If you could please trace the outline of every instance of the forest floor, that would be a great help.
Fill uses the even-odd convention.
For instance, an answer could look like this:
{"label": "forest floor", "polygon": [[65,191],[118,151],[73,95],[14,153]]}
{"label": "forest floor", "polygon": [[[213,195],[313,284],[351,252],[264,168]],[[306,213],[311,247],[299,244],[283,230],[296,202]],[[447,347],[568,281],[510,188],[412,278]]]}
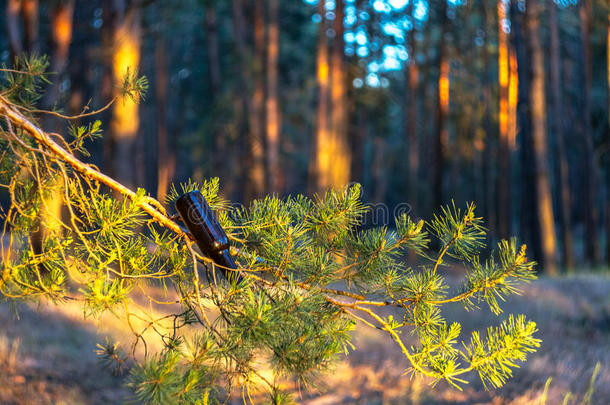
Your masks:
{"label": "forest floor", "polygon": [[[359,326],[355,333],[355,345],[358,349],[340,361],[334,370],[323,378],[324,386],[297,394],[297,402],[311,405],[356,404],[538,404],[548,378],[552,376],[546,404],[561,404],[566,393],[571,392],[572,398],[567,404],[580,404],[587,389],[596,363],[600,362],[601,368],[596,381],[592,404],[610,404],[610,274],[606,274],[568,276],[552,279],[544,278],[525,286],[522,295],[510,298],[503,307],[506,313],[524,314],[538,323],[540,336],[544,341],[539,351],[528,359],[506,386],[499,390],[485,391],[475,375],[462,392],[441,383],[434,390],[423,380],[403,375],[408,363],[399,350],[382,332]],[[75,304],[51,305],[21,305],[18,309],[19,319],[15,319],[15,311],[6,304],[0,306],[0,404],[105,404],[122,403],[129,392],[121,386],[125,379],[113,376],[98,363],[95,352],[96,345],[109,336],[115,339],[127,338],[129,331],[111,317],[102,317],[100,321],[83,320],[82,310]],[[465,333],[499,323],[503,316],[496,317],[486,307],[477,312],[466,312],[462,307],[447,307],[447,319],[461,322]]]}

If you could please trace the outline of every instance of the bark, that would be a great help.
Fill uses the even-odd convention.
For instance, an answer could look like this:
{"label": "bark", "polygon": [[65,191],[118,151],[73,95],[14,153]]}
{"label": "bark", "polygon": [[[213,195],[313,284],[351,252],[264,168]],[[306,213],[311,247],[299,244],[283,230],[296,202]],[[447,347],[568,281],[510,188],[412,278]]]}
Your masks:
{"label": "bark", "polygon": [[[483,65],[484,71],[482,83],[483,87],[484,111],[483,125],[485,134],[483,142],[482,171],[483,187],[484,215],[488,222],[489,226],[490,234],[494,235],[496,226],[496,205],[494,201],[495,190],[494,173],[492,161],[492,157],[494,152],[494,144],[491,135],[493,133],[492,129],[491,116],[492,94],[491,90],[492,76],[490,65],[490,60],[488,40],[490,33],[486,32],[482,51]],[[489,21],[492,20],[489,8],[486,7],[485,2],[481,2],[482,14],[484,18],[484,27],[490,26]]]}
{"label": "bark", "polygon": [[11,63],[13,62],[16,56],[20,55],[23,51],[23,45],[19,22],[19,16],[21,9],[21,0],[7,0],[6,17],[6,25],[11,59]]}
{"label": "bark", "polygon": [[506,0],[498,0],[497,5],[498,38],[499,96],[499,133],[497,155],[498,168],[497,189],[497,206],[498,224],[497,233],[500,239],[508,239],[510,236],[510,225],[511,219],[509,202],[510,202],[511,171],[510,168],[511,152],[509,146],[509,82],[510,78],[509,45],[509,35],[504,29],[504,23],[507,19]]}
{"label": "bark", "polygon": [[265,96],[264,77],[265,43],[265,31],[264,2],[259,0],[254,0],[254,54],[252,60],[253,89],[252,98],[252,107],[249,111],[249,144],[251,161],[251,165],[249,169],[249,185],[247,189],[246,196],[248,200],[260,197],[264,194],[266,181],[265,170],[264,126],[265,120],[264,98]]}
{"label": "bark", "polygon": [[216,10],[214,6],[214,2],[211,1],[206,3],[205,14],[205,25],[204,23],[208,62],[208,79],[210,91],[210,95],[213,103],[217,98],[220,92],[221,80],[220,60],[218,44],[218,28]]}
{"label": "bark", "polygon": [[519,93],[519,84],[518,65],[517,54],[514,46],[511,42],[509,45],[509,66],[510,74],[508,98],[508,106],[509,104],[508,113],[509,114],[508,121],[508,131],[509,147],[512,153],[516,148],[517,122],[517,109]]}
{"label": "bark", "polygon": [[[605,202],[606,210],[606,262],[610,268],[610,170],[607,170],[606,177],[606,204]],[[606,42],[607,50],[607,84],[608,120],[608,125],[605,130],[610,134],[610,13],[607,20],[607,44]]]}
{"label": "bark", "polygon": [[281,172],[279,160],[280,139],[281,127],[281,118],[278,101],[278,69],[279,45],[279,0],[268,0],[268,27],[266,71],[267,82],[266,103],[266,130],[267,154],[268,190],[274,193],[280,192],[281,187]]}
{"label": "bark", "polygon": [[531,126],[529,108],[530,74],[529,70],[530,60],[526,46],[526,34],[524,24],[524,16],[518,9],[517,2],[512,2],[510,7],[514,48],[518,62],[517,66],[519,78],[518,87],[517,117],[519,124],[519,167],[521,180],[520,184],[519,225],[520,229],[519,234],[528,246],[535,261],[542,262],[541,244],[537,213],[535,172],[531,136]]}
{"label": "bark", "polygon": [[22,14],[24,30],[25,51],[32,54],[39,54],[40,51],[39,46],[39,4],[38,0],[22,0]]}
{"label": "bark", "polygon": [[[110,136],[112,140],[112,155],[111,169],[112,175],[122,183],[130,187],[134,186],[136,180],[134,158],[136,151],[135,144],[139,127],[139,119],[138,104],[128,97],[122,97],[113,106],[110,127]],[[117,1],[114,5],[116,14],[118,18],[116,28],[113,33],[112,50],[112,81],[115,85],[121,82],[127,72],[137,72],[139,68],[141,32],[140,10],[135,4],[125,11],[123,2]]]}
{"label": "bark", "polygon": [[364,144],[367,138],[367,132],[368,116],[366,106],[359,105],[357,108],[356,119],[356,126],[353,133],[351,153],[352,154],[351,167],[352,179],[357,182],[362,184],[364,180]]}
{"label": "bark", "polygon": [[329,120],[328,114],[330,74],[329,61],[328,42],[326,32],[327,25],[324,17],[325,13],[324,2],[319,2],[318,7],[322,20],[319,24],[318,40],[316,62],[316,77],[318,94],[316,118],[316,126],[314,135],[311,160],[310,161],[310,192],[321,192],[320,187],[322,183],[323,177],[322,169],[328,164],[328,156],[324,153],[328,148],[328,143],[330,135]]}
{"label": "bark", "polygon": [[608,172],[606,176],[606,198],[605,202],[606,224],[606,263],[610,268],[610,172]]}
{"label": "bark", "polygon": [[[312,190],[321,193],[329,188],[342,187],[346,185],[350,178],[351,155],[347,135],[346,69],[344,59],[343,25],[344,13],[344,2],[340,0],[336,2],[336,16],[334,20],[333,27],[335,33],[332,47],[329,54],[326,31],[327,25],[324,20],[320,23],[317,62],[318,101],[315,140],[312,161],[314,168],[310,171]],[[324,2],[319,2],[320,15],[325,15]]]}
{"label": "bark", "polygon": [[237,155],[241,157],[238,160],[240,172],[239,178],[241,183],[239,189],[243,193],[242,198],[246,201],[249,196],[250,181],[249,170],[252,164],[252,159],[250,151],[250,138],[248,132],[248,113],[252,108],[252,101],[248,84],[250,75],[246,68],[248,56],[247,54],[245,32],[245,21],[243,0],[232,0],[233,33],[238,63],[237,64],[236,80],[237,90],[241,97],[237,97],[234,101],[234,107],[238,130],[242,145]]}
{"label": "bark", "polygon": [[[206,2],[204,24],[207,52],[207,58],[209,98],[212,109],[217,110],[221,108],[217,103],[221,92],[221,88],[222,78],[220,60],[217,15],[214,1]],[[222,130],[222,124],[214,121],[211,129],[213,133],[213,147],[214,155],[213,159],[216,170],[215,175],[222,179],[227,178],[229,169],[226,158],[227,148],[224,134]],[[231,189],[230,184],[225,184],[224,191]]]}
{"label": "bark", "polygon": [[[51,16],[51,37],[52,41],[51,46],[52,51],[50,70],[54,75],[51,80],[52,84],[47,87],[43,102],[44,109],[51,109],[54,105],[60,101],[60,90],[67,68],[70,44],[72,40],[72,20],[74,8],[74,0],[59,3],[52,9]],[[56,124],[46,117],[45,128],[50,131],[50,125]]]}
{"label": "bark", "polygon": [[156,87],[155,85],[156,95],[157,147],[157,172],[158,176],[157,191],[157,200],[164,201],[174,174],[176,159],[175,152],[170,146],[168,141],[167,120],[167,99],[168,73],[165,40],[159,36],[156,40],[155,60],[156,70]]}
{"label": "bark", "polygon": [[322,181],[319,185],[321,189],[332,187],[343,187],[350,181],[351,156],[347,136],[347,120],[348,116],[347,99],[347,76],[344,53],[344,10],[345,6],[343,0],[336,0],[335,17],[333,27],[335,33],[331,53],[330,67],[331,71],[331,87],[330,91],[331,103],[331,153],[327,157],[327,165],[322,170]]}
{"label": "bark", "polygon": [[[417,46],[415,36],[415,25],[413,24],[412,29],[408,32],[409,58],[406,64],[405,71],[406,98],[405,99],[406,108],[405,115],[405,141],[408,145],[408,163],[409,173],[408,190],[409,194],[408,199],[414,207],[418,207],[418,191],[419,151],[419,144],[417,132],[417,97],[419,86],[419,72],[416,58]],[[412,16],[413,6],[413,2],[409,2],[409,16]],[[411,17],[413,23],[416,20]]]}
{"label": "bark", "polygon": [[540,39],[539,26],[540,6],[536,0],[528,0],[526,4],[526,14],[525,22],[527,33],[528,47],[531,59],[531,74],[529,98],[529,107],[532,130],[531,134],[536,173],[537,197],[537,207],[542,245],[543,264],[546,271],[552,275],[557,273],[557,267],[556,256],[557,252],[552,200],[549,178],[547,144],[545,80],[545,74],[542,43]]}
{"label": "bark", "polygon": [[373,143],[374,151],[373,169],[374,189],[373,199],[374,203],[381,203],[384,201],[388,186],[388,177],[385,173],[386,166],[385,162],[386,154],[386,141],[380,136],[375,136]]}
{"label": "bark", "polygon": [[587,258],[592,265],[598,264],[600,260],[600,249],[597,230],[599,218],[597,203],[598,176],[592,128],[591,112],[592,66],[590,36],[592,17],[592,7],[591,0],[580,0],[579,5],[579,12],[581,39],[581,59],[583,63],[582,69],[582,122],[583,136],[585,143],[585,157],[583,161],[584,182],[585,190],[584,194],[585,228],[585,242]]}
{"label": "bark", "polygon": [[[54,105],[60,102],[60,89],[65,76],[68,62],[69,50],[70,44],[72,40],[72,30],[73,22],[74,0],[57,3],[51,12],[51,50],[50,71],[55,74],[51,79],[52,83],[47,87],[42,104],[44,108],[48,110],[52,109]],[[48,214],[44,219],[43,227],[50,230],[54,229],[59,230],[57,219],[61,218],[62,194],[63,188],[58,180],[57,185],[56,193],[46,205]],[[43,125],[47,131],[59,132],[59,122],[50,115],[46,115],[43,119]]]}
{"label": "bark", "polygon": [[[74,5],[74,0],[56,4],[51,13],[51,50],[50,71],[54,73],[50,83],[47,87],[42,103],[43,109],[50,110],[59,102],[60,88],[67,67],[69,46],[72,38],[72,17]],[[63,181],[55,178],[53,192],[43,205],[45,209],[40,213],[40,228],[31,235],[34,248],[38,254],[42,252],[43,240],[51,234],[60,235],[62,230],[60,224],[62,211]],[[59,123],[58,119],[45,114],[42,118],[42,125],[46,131],[55,132],[60,132],[58,129]],[[35,12],[31,9],[38,8],[29,4],[29,13]],[[24,2],[24,14],[26,5]]]}
{"label": "bark", "polygon": [[445,37],[448,29],[447,6],[447,2],[442,0],[440,10],[440,20],[441,32],[437,65],[439,72],[435,111],[436,123],[434,139],[432,167],[433,201],[433,209],[437,209],[444,203],[443,186],[443,179],[446,163],[446,150],[449,136],[446,122],[449,106],[449,62],[447,56],[447,49],[445,41]]}
{"label": "bark", "polygon": [[558,183],[557,189],[560,195],[559,213],[561,230],[561,238],[564,266],[568,269],[573,268],[573,244],[571,218],[571,196],[569,180],[569,169],[565,146],[566,142],[565,137],[564,110],[561,83],[561,75],[560,36],[557,11],[558,6],[553,1],[549,1],[550,55],[550,64],[549,68],[552,103],[553,108],[551,118],[552,132],[554,136],[558,171],[556,178]]}

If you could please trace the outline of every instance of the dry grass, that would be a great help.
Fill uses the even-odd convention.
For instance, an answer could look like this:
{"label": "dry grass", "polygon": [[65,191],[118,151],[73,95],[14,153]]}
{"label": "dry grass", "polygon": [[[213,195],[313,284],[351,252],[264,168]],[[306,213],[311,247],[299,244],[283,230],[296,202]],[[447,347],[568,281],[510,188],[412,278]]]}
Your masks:
{"label": "dry grass", "polygon": [[[596,362],[601,363],[592,404],[610,404],[610,277],[606,275],[581,275],[556,279],[542,279],[526,287],[522,296],[512,298],[504,307],[506,312],[522,313],[537,321],[544,342],[542,348],[522,368],[517,370],[513,379],[501,390],[485,391],[476,378],[461,392],[443,385],[433,389],[424,381],[403,376],[407,363],[398,350],[381,332],[360,327],[356,333],[356,346],[361,348],[341,361],[334,371],[324,377],[322,387],[300,393],[299,402],[312,405],[343,404],[539,404],[547,377],[553,377],[547,396],[547,404],[561,404],[568,390],[574,395],[571,404],[580,404]],[[74,304],[55,306],[20,306],[18,321],[7,304],[0,305],[0,321],[4,327],[0,333],[0,404],[98,404],[121,403],[128,393],[121,386],[122,380],[100,367],[96,360],[95,345],[109,336],[116,339],[128,339],[129,331],[125,323],[109,315],[98,321],[83,320],[81,310]],[[458,306],[448,308],[447,318],[461,320],[465,332],[499,322],[501,317],[496,317],[486,309],[469,314]]]}

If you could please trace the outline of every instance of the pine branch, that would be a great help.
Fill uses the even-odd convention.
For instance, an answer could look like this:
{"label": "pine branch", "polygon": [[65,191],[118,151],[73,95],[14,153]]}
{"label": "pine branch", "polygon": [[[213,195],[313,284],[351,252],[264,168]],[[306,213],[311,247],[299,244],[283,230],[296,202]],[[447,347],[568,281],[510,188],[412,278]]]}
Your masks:
{"label": "pine branch", "polygon": [[[34,139],[47,149],[48,152],[54,154],[57,158],[61,160],[83,175],[92,180],[97,181],[107,186],[116,192],[128,198],[132,201],[136,199],[136,193],[115,180],[79,160],[50,138],[47,134],[14,108],[10,102],[5,98],[0,95],[0,113],[12,122],[13,125],[24,130]],[[179,226],[167,216],[161,204],[152,197],[146,196],[142,201],[138,202],[138,206],[165,227],[182,236],[185,235]]]}
{"label": "pine branch", "polygon": [[[122,313],[134,336],[129,356],[122,356],[111,342],[99,348],[106,364],[123,363],[142,345],[146,356],[130,370],[130,384],[139,402],[187,402],[200,397],[220,400],[239,385],[245,398],[253,388],[265,389],[274,401],[286,399],[278,387],[280,377],[293,377],[309,385],[338,355],[352,349],[350,333],[355,321],[386,332],[410,363],[410,371],[429,377],[434,383],[444,379],[458,388],[466,382],[459,376],[476,370],[487,387],[503,385],[515,366],[539,345],[534,324],[519,316],[489,330],[485,341],[476,332],[464,348],[458,347],[461,327],[444,319],[442,309],[446,303],[463,302],[469,310],[484,299],[494,313],[500,313],[500,303],[507,295],[519,293],[518,284],[534,279],[533,262],[527,262],[524,245],[518,252],[515,240],[500,243],[498,260],[479,261],[485,231],[471,203],[463,210],[445,206],[424,231],[424,221],[413,222],[406,214],[396,218],[395,228],[360,229],[366,208],[361,202],[359,185],[332,191],[311,199],[301,195],[283,200],[273,195],[252,202],[249,207],[233,208],[219,196],[219,179],[173,186],[167,201],[170,206],[183,193],[200,192],[212,208],[232,244],[230,250],[239,268],[225,268],[195,249],[191,240],[158,201],[146,195],[144,190],[133,191],[75,157],[76,150],[86,155],[84,140],[102,136],[99,121],[70,129],[71,140],[46,132],[36,124],[35,114],[44,114],[29,103],[36,98],[40,61],[32,60],[25,80],[13,80],[0,98],[2,160],[0,164],[0,184],[8,189],[12,204],[6,214],[3,235],[10,233],[8,250],[19,252],[18,257],[4,256],[0,292],[10,298],[48,297],[57,301],[68,298],[82,301],[86,316],[99,316],[102,312]],[[52,195],[60,197],[69,214],[66,223],[56,217],[58,231],[47,233],[36,250],[30,235],[50,213],[46,206]],[[438,269],[452,259],[461,261],[469,267],[462,292],[447,298],[448,285]],[[144,315],[130,297],[135,290],[143,292],[151,304],[167,307],[163,316]],[[147,83],[130,72],[122,85],[124,95],[139,100]],[[179,297],[160,299],[149,296],[145,281],[175,288]],[[145,334],[153,331],[165,345],[162,350],[149,354]],[[411,250],[427,261],[416,269],[408,268],[403,256]],[[263,357],[273,369],[273,381],[261,375],[258,362]],[[201,333],[190,341],[181,329],[194,324]],[[436,255],[428,250],[431,236],[439,240],[442,247]],[[388,305],[396,312],[386,317],[375,311]],[[419,342],[410,348],[403,341],[406,332]],[[121,197],[120,201],[103,192],[104,185]],[[228,272],[239,272],[241,279],[219,277]],[[65,283],[69,279],[76,284],[80,295]],[[469,366],[461,367],[459,359],[466,360]],[[57,112],[56,117],[70,120]]]}

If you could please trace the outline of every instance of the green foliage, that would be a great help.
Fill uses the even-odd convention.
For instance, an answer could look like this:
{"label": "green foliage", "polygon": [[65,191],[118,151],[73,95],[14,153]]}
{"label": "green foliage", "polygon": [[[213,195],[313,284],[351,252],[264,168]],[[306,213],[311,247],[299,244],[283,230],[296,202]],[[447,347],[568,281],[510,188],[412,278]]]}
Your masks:
{"label": "green foliage", "polygon": [[206,403],[209,396],[214,377],[207,372],[205,365],[201,364],[195,365],[182,362],[183,355],[178,350],[168,350],[164,352],[154,355],[148,360],[138,366],[135,372],[130,375],[128,385],[133,388],[135,399],[140,403],[161,404]]}
{"label": "green foliage", "polygon": [[[486,386],[499,387],[512,375],[512,369],[539,345],[535,323],[512,315],[497,327],[489,327],[485,339],[476,331],[462,348],[461,326],[443,318],[443,305],[460,301],[468,310],[485,301],[494,313],[500,313],[500,302],[509,294],[518,293],[518,284],[534,279],[534,263],[527,260],[524,247],[518,248],[515,240],[500,242],[498,258],[480,262],[485,230],[471,203],[462,210],[453,206],[443,207],[430,223],[414,222],[406,214],[396,218],[394,227],[363,228],[362,219],[366,211],[358,184],[310,198],[301,195],[281,199],[273,195],[254,201],[247,207],[232,207],[220,195],[219,179],[173,187],[167,201],[171,204],[184,192],[199,190],[205,196],[228,234],[242,281],[225,280],[212,262],[197,251],[188,236],[178,230],[163,208],[140,188],[133,195],[105,180],[94,168],[80,169],[73,163],[75,153],[83,150],[83,140],[102,133],[98,122],[71,129],[72,140],[65,145],[67,157],[48,146],[52,138],[34,138],[24,119],[5,117],[13,127],[0,127],[0,146],[9,164],[3,163],[0,182],[8,191],[12,204],[3,215],[8,251],[18,253],[3,256],[0,292],[9,299],[70,299],[82,302],[85,315],[96,317],[107,311],[126,319],[141,316],[134,296],[139,290],[160,315],[147,314],[144,328],[135,330],[130,353],[123,355],[112,342],[98,347],[101,360],[116,371],[132,360],[128,382],[138,403],[209,403],[226,400],[238,387],[245,398],[263,389],[274,403],[289,403],[290,398],[279,389],[282,378],[292,378],[310,385],[341,355],[353,349],[349,335],[357,322],[386,331],[410,362],[410,371],[428,376],[433,383],[443,380],[457,386],[464,384],[463,374],[476,371]],[[453,292],[442,272],[442,267],[460,262],[468,268],[463,288]],[[66,218],[53,218],[59,225],[50,229],[48,204],[59,197],[67,212]],[[146,83],[128,74],[123,85],[126,95],[144,90]],[[164,344],[162,351],[148,353],[145,335],[153,332]],[[411,251],[422,259],[417,268],[410,267],[406,259]],[[147,296],[149,287],[162,287],[163,299]],[[408,348],[403,341],[405,334],[414,336],[417,342]],[[381,317],[375,309],[390,306],[392,314]],[[0,99],[0,112],[13,107],[9,100]],[[430,248],[432,237],[441,244],[437,253]],[[137,346],[144,346],[145,358],[135,356]],[[37,232],[42,234],[41,249],[35,248]],[[32,109],[28,123],[35,125],[36,112]]]}
{"label": "green foliage", "polygon": [[221,197],[219,193],[220,189],[220,183],[218,178],[211,178],[213,179],[205,180],[201,185],[189,179],[189,181],[178,186],[180,190],[173,183],[171,186],[168,194],[166,197],[166,203],[171,206],[173,206],[177,199],[182,195],[194,191],[200,191],[212,209],[217,210],[222,210],[227,208],[228,202]]}
{"label": "green foliage", "polygon": [[92,123],[82,126],[78,126],[70,125],[68,131],[70,135],[73,139],[73,149],[77,151],[84,156],[90,157],[88,150],[84,146],[84,142],[87,140],[92,140],[103,137],[102,136],[101,120],[97,120]]}
{"label": "green foliage", "polygon": [[464,359],[468,361],[473,369],[477,371],[485,386],[489,384],[495,388],[501,387],[512,374],[512,368],[517,366],[517,361],[525,361],[527,353],[534,352],[541,342],[539,339],[534,338],[533,334],[537,331],[535,323],[526,321],[522,314],[515,319],[512,315],[497,328],[488,327],[486,340],[482,340],[478,332],[473,332],[470,342],[465,348]]}
{"label": "green foliage", "polygon": [[145,94],[149,86],[147,78],[144,76],[139,76],[137,70],[132,70],[128,67],[123,77],[123,79],[119,87],[119,94],[121,98],[128,97],[134,102],[137,103],[144,99]]}
{"label": "green foliage", "polygon": [[25,54],[20,56],[16,57],[12,68],[8,68],[4,63],[0,69],[4,74],[0,81],[2,88],[2,96],[7,98],[18,105],[28,108],[33,108],[36,102],[40,100],[43,94],[42,89],[44,85],[49,83],[47,76],[47,69],[50,63],[47,56],[27,55]]}

